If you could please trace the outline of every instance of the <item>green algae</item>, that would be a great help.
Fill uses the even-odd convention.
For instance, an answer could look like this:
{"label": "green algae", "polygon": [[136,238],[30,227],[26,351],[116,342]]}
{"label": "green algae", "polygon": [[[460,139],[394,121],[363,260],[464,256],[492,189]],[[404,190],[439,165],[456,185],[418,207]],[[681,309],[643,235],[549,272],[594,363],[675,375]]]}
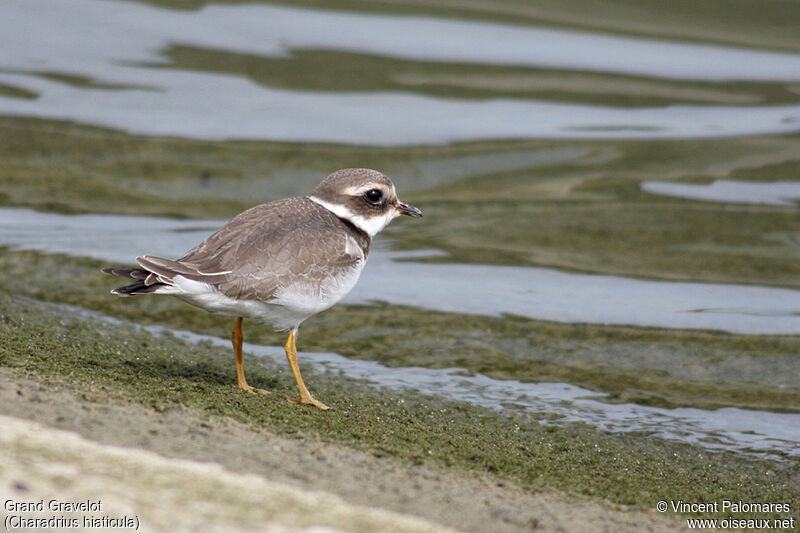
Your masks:
{"label": "green algae", "polygon": [[369,91],[404,91],[445,98],[474,99],[515,98],[626,107],[656,107],[679,104],[743,105],[764,104],[778,105],[797,102],[797,94],[793,85],[777,82],[712,82],[661,80],[644,77],[552,69],[410,60],[359,53],[320,49],[306,49],[292,50],[290,55],[273,57],[181,45],[173,45],[160,53],[164,61],[145,65],[150,68],[162,68],[211,72],[228,76],[245,77],[267,87],[311,91],[360,92]]}
{"label": "green algae", "polygon": [[[489,317],[437,312],[378,303],[368,306],[339,305],[306,322],[301,330],[300,351],[334,351],[348,357],[376,360],[390,366],[457,367],[496,378],[538,382],[567,382],[610,395],[605,401],[635,403],[665,407],[695,407],[709,409],[731,407],[800,413],[800,390],[794,377],[800,362],[800,336],[763,336],[612,326],[549,323],[518,317]],[[117,298],[108,293],[120,280],[98,273],[104,262],[31,252],[0,253],[0,288],[40,300],[75,305],[144,324],[157,324],[228,338],[233,322],[228,318],[211,315],[172,298],[158,297]],[[285,340],[284,335],[250,319],[244,323],[246,340],[262,344],[281,345]],[[24,286],[17,282],[24,277]]]}
{"label": "green algae", "polygon": [[[637,183],[628,181],[598,180],[575,191],[598,194],[596,201],[555,200],[522,202],[488,198],[478,205],[472,201],[460,202],[451,196],[444,205],[427,193],[420,203],[434,204],[425,211],[431,213],[428,223],[437,228],[420,235],[409,233],[403,244],[411,248],[426,246],[445,251],[448,257],[435,260],[442,262],[471,262],[555,267],[559,269],[647,278],[788,286],[800,287],[800,272],[795,268],[800,252],[791,236],[800,231],[800,222],[793,207],[760,207],[681,201],[638,192]],[[473,214],[466,226],[453,215],[467,209]],[[530,222],[524,225],[510,223],[511,217]]]}
{"label": "green algae", "polygon": [[402,198],[424,209],[425,224],[403,225],[401,221],[389,228],[396,248],[443,250],[452,262],[526,265],[647,278],[743,283],[800,287],[798,235],[800,224],[795,207],[722,204],[661,196],[642,192],[639,185],[645,180],[790,179],[800,162],[798,136],[679,141],[497,141],[433,147],[389,148],[258,142],[211,142],[129,135],[108,130],[60,122],[8,117],[0,119],[0,164],[0,204],[63,212],[97,212],[203,218],[229,218],[254,204],[290,195],[305,195],[317,180],[335,168],[364,166],[382,169],[396,179]]}
{"label": "green algae", "polygon": [[773,172],[778,168],[788,175],[800,160],[796,135],[775,138],[677,141],[574,143],[585,148],[590,155],[573,162],[476,176],[414,194],[413,200],[426,210],[426,227],[402,234],[400,242],[409,248],[432,248],[446,251],[448,256],[437,261],[528,265],[648,278],[791,286],[800,285],[800,272],[795,266],[800,255],[794,236],[800,229],[795,207],[730,204],[679,199],[642,192],[640,184],[647,180],[746,178],[750,180],[774,181]]}
{"label": "green algae", "polygon": [[38,98],[38,94],[32,91],[11,85],[5,84],[0,84],[0,96],[4,96],[8,97],[26,99],[30,100]]}
{"label": "green algae", "polygon": [[83,88],[109,90],[158,90],[158,87],[132,84],[121,84],[101,81],[90,77],[79,75],[73,75],[60,72],[40,71],[33,70],[28,71],[0,69],[0,71],[16,74],[31,74],[47,80],[58,82],[72,87]]}
{"label": "green algae", "polygon": [[531,416],[502,415],[469,405],[425,397],[415,393],[389,394],[347,379],[325,374],[307,373],[316,395],[335,406],[329,413],[290,404],[283,397],[294,393],[291,375],[268,361],[247,359],[249,382],[275,391],[269,396],[249,395],[235,388],[232,356],[226,350],[154,336],[129,323],[110,325],[6,293],[0,290],[0,365],[50,386],[66,386],[82,392],[86,401],[128,401],[161,411],[176,407],[187,408],[209,417],[229,417],[261,431],[341,444],[415,464],[432,464],[515,483],[529,490],[556,489],[613,503],[651,509],[656,501],[667,499],[690,501],[734,500],[788,502],[796,509],[800,484],[794,464],[701,451],[692,447],[634,435],[613,435],[579,425],[544,426]]}

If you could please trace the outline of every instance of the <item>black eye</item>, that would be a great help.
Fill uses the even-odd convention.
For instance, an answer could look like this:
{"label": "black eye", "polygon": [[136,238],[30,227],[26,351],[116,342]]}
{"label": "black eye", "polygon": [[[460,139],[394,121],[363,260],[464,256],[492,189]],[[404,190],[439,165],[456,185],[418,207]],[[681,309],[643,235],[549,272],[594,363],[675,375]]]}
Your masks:
{"label": "black eye", "polygon": [[371,189],[364,194],[368,201],[376,204],[380,202],[382,198],[382,192],[377,189]]}

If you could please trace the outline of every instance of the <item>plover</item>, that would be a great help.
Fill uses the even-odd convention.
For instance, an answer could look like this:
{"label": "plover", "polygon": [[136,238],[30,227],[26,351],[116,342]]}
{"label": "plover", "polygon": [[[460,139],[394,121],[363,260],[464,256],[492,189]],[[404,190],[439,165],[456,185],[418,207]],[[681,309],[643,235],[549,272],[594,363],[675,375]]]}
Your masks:
{"label": "plover", "polygon": [[243,317],[263,320],[277,331],[289,331],[285,351],[299,390],[300,397],[289,401],[329,409],[326,405],[313,398],[304,383],[298,366],[296,342],[299,326],[304,320],[334,305],[354,287],[367,260],[372,238],[399,214],[421,217],[421,210],[398,200],[393,182],[381,172],[368,169],[343,169],[330,174],[307,197],[293,197],[256,206],[238,215],[203,242],[175,261],[147,255],[135,258],[140,268],[107,268],[102,272],[134,279],[134,283],[111,290],[116,295],[167,294],[210,312],[237,317],[231,338],[235,355],[238,387],[252,393],[268,393],[247,384],[242,361]]}

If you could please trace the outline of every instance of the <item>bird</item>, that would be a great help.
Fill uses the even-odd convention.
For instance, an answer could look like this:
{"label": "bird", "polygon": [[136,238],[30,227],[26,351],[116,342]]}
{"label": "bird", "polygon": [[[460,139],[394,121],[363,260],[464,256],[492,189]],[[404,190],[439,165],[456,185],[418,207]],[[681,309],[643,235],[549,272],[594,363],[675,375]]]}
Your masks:
{"label": "bird", "polygon": [[276,330],[289,332],[284,348],[299,391],[299,398],[289,398],[290,402],[328,410],[328,406],[314,398],[304,383],[298,366],[296,341],[300,324],[310,317],[333,306],[354,287],[366,263],[373,238],[397,216],[423,217],[419,209],[398,199],[394,184],[384,173],[367,168],[347,168],[330,173],[307,196],[288,198],[258,205],[239,214],[205,240],[175,260],[147,255],[136,257],[137,268],[116,267],[102,269],[104,273],[132,279],[133,283],[111,290],[113,294],[126,297],[145,294],[170,295],[211,313],[236,317],[231,339],[236,362],[237,386],[248,393],[268,394],[268,391],[250,386],[245,379],[242,350],[244,317],[260,320]]}

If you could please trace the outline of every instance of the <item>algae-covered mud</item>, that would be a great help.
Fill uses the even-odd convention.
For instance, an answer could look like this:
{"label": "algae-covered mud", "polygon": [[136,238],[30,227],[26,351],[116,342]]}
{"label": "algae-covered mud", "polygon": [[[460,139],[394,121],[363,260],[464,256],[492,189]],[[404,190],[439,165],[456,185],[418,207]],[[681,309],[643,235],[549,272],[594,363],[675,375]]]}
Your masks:
{"label": "algae-covered mud", "polygon": [[[101,443],[144,448],[166,456],[219,463],[229,470],[338,494],[349,503],[416,515],[431,521],[408,528],[447,526],[471,531],[580,530],[564,516],[602,517],[607,530],[657,530],[685,526],[682,513],[654,511],[658,501],[789,502],[791,513],[733,515],[751,518],[798,518],[800,446],[800,60],[800,17],[789,3],[704,2],[702,6],[580,1],[580,9],[553,2],[354,2],[296,5],[260,2],[53,2],[25,0],[0,4],[0,18],[11,22],[0,37],[0,369],[6,414],[72,430]],[[345,302],[304,323],[299,341],[300,361],[313,393],[335,409],[321,414],[285,403],[294,386],[280,348],[285,338],[252,321],[245,321],[247,380],[275,394],[257,398],[236,390],[229,339],[232,322],[163,297],[113,298],[114,280],[99,273],[103,266],[132,263],[138,254],[178,257],[237,213],[257,203],[309,192],[327,173],[342,167],[373,167],[390,174],[401,197],[425,211],[422,221],[396,221],[379,236],[362,279]],[[292,460],[257,450],[287,447],[281,439],[318,450],[315,464],[327,463],[325,476],[279,466]],[[102,414],[107,402],[141,426],[141,433],[127,433]],[[230,523],[244,528],[262,519],[291,520],[271,513]],[[355,521],[320,520],[320,524],[356,531]],[[185,429],[183,437],[163,431],[168,422]],[[238,440],[258,451],[237,454]],[[347,488],[369,478],[370,490]],[[93,413],[84,423],[70,412]]]}
{"label": "algae-covered mud", "polygon": [[[658,282],[606,278],[551,272],[555,279],[548,294],[543,276],[522,267],[509,273],[506,266],[460,271],[455,264],[419,264],[396,260],[378,245],[357,290],[344,300],[350,306],[332,309],[303,327],[303,343],[308,347],[401,366],[460,367],[494,377],[538,382],[563,381],[611,394],[613,400],[666,407],[741,407],[797,412],[800,399],[795,385],[800,319],[792,310],[799,291],[766,287]],[[173,299],[113,299],[106,292],[116,281],[95,275],[104,264],[126,261],[132,253],[168,254],[171,249],[187,249],[221,222],[172,220],[152,217],[43,214],[28,210],[0,208],[0,245],[38,251],[8,253],[1,260],[0,284],[12,288],[23,275],[27,283],[16,292],[40,299],[68,303],[120,317],[135,317],[142,321],[228,336],[228,320],[208,316]],[[614,320],[622,324],[647,323],[663,328],[698,327],[708,324],[748,335],[599,325]],[[586,309],[571,310],[569,304],[557,307],[558,291],[580,294]],[[278,343],[281,337],[251,326],[247,338],[260,342]],[[651,295],[662,299],[661,313],[635,298]],[[581,325],[555,324],[532,320],[544,311],[544,317],[562,322],[595,322]],[[489,277],[482,286],[470,286],[482,275]],[[642,427],[650,424],[645,415],[637,417]],[[364,306],[377,296],[385,303]],[[794,335],[765,336],[770,330]],[[521,287],[536,287],[526,296]],[[600,303],[603,297],[618,301]]]}
{"label": "algae-covered mud", "polygon": [[[208,343],[193,346],[178,338],[153,335],[128,323],[105,322],[60,306],[3,294],[0,298],[0,329],[6,342],[0,350],[2,364],[14,376],[35,376],[46,385],[35,396],[37,402],[45,401],[49,390],[78,390],[89,403],[138,403],[162,413],[184,408],[210,420],[203,431],[208,435],[215,421],[229,419],[275,435],[291,434],[302,441],[342,444],[381,457],[395,457],[409,464],[469,472],[531,491],[558,489],[571,497],[589,496],[620,505],[649,510],[649,502],[678,495],[682,498],[726,498],[730,495],[754,501],[785,501],[797,506],[798,476],[792,464],[703,451],[694,447],[640,436],[622,437],[581,425],[554,426],[540,423],[540,414],[499,414],[467,404],[408,392],[388,393],[334,374],[309,373],[316,394],[337,407],[329,413],[296,408],[283,398],[294,393],[288,370],[268,359],[248,359],[248,379],[273,391],[268,397],[242,394],[231,381],[229,349]],[[519,523],[520,518],[511,516],[510,526],[533,526]],[[233,457],[222,461],[228,464],[243,466]],[[161,425],[156,432],[170,431]]]}

